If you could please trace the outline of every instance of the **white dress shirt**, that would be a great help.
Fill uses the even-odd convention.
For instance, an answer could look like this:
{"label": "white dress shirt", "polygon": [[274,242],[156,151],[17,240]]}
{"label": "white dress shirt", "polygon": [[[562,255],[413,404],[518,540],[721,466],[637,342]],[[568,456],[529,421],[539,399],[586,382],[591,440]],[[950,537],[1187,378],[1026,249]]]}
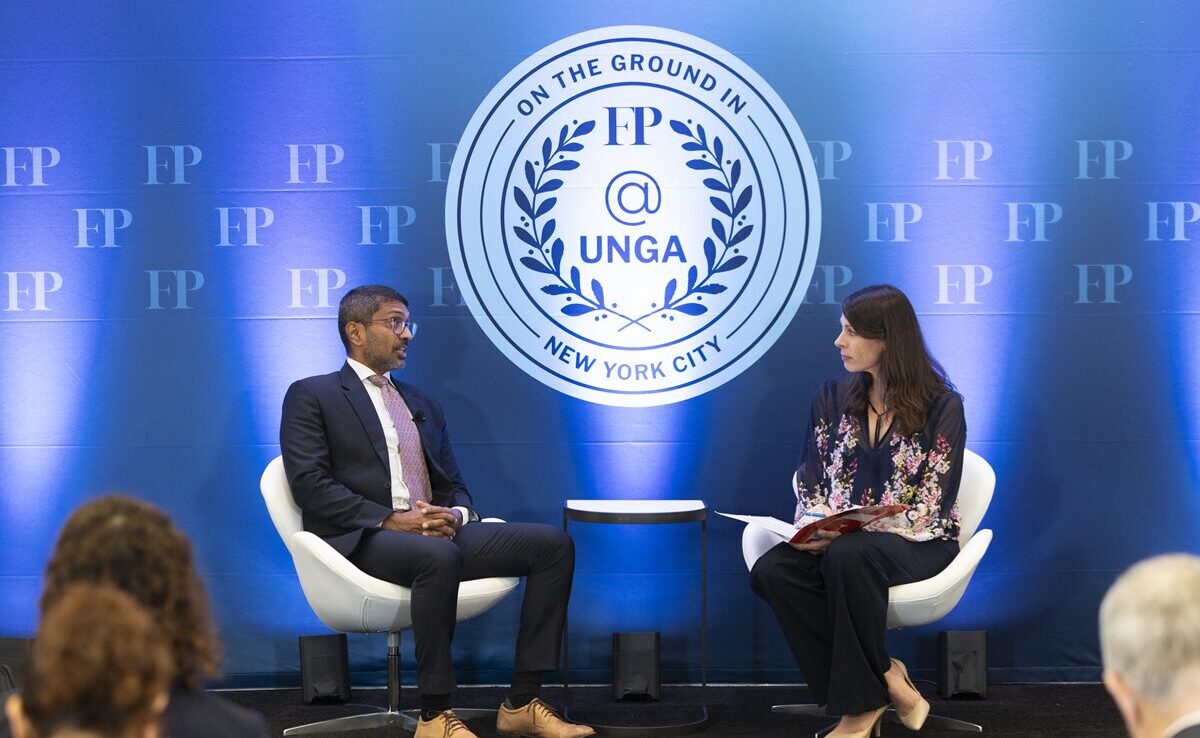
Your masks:
{"label": "white dress shirt", "polygon": [[[391,486],[392,508],[397,511],[407,511],[412,508],[410,492],[403,479],[402,466],[398,445],[399,439],[398,432],[383,399],[383,390],[368,379],[377,373],[365,365],[351,358],[347,358],[347,362],[359,377],[373,404],[383,429],[388,453]],[[467,508],[459,506],[451,509],[459,510],[464,525],[470,519]],[[401,402],[408,409],[401,394]]]}

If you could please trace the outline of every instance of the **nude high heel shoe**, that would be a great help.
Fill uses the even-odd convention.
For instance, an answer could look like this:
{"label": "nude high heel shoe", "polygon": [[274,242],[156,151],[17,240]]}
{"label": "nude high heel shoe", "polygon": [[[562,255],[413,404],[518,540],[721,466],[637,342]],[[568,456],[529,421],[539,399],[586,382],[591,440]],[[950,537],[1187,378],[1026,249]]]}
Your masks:
{"label": "nude high heel shoe", "polygon": [[[898,708],[896,713],[903,725],[909,729],[915,731],[920,730],[927,718],[930,711],[930,703],[922,697],[916,706],[906,714],[901,714]],[[907,685],[916,693],[920,694],[908,675],[905,665],[897,659],[891,658],[892,666],[897,669]]]}
{"label": "nude high heel shoe", "polygon": [[837,730],[827,734],[827,738],[870,738],[870,736],[874,736],[878,738],[881,734],[882,719],[886,711],[888,706],[884,705],[873,712],[870,724],[863,730],[852,732],[841,732]]}

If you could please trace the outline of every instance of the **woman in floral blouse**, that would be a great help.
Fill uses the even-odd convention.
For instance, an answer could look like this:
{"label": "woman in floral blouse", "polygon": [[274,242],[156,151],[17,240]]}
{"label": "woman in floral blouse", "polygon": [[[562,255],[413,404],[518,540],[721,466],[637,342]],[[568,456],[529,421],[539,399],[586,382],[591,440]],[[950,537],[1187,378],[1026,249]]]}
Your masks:
{"label": "woman in floral blouse", "polygon": [[830,532],[806,544],[781,543],[762,556],[751,571],[752,587],[775,611],[792,651],[818,703],[842,719],[832,736],[866,736],[878,727],[884,711],[891,703],[907,727],[919,730],[930,708],[909,680],[903,664],[888,657],[885,646],[888,587],[933,577],[958,554],[958,512],[956,504],[966,433],[962,402],[940,365],[929,354],[911,304],[901,291],[889,285],[874,285],[851,294],[842,304],[841,330],[835,342],[848,373],[823,384],[813,400],[808,435],[795,477],[796,521],[863,505],[901,503],[909,510],[843,536]]}

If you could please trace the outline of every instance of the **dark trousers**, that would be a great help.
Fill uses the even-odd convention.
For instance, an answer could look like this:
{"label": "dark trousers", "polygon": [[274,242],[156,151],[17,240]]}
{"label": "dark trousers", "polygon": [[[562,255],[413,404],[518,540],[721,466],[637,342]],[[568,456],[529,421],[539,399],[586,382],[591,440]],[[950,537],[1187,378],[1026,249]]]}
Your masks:
{"label": "dark trousers", "polygon": [[369,575],[412,589],[411,613],[417,664],[417,683],[420,694],[451,694],[456,684],[451,655],[459,582],[468,580],[502,576],[525,576],[526,583],[516,647],[514,672],[542,672],[557,669],[564,623],[574,570],[574,544],[564,531],[551,526],[536,524],[473,522],[463,526],[452,540],[380,529],[368,530],[350,558],[353,564]]}
{"label": "dark trousers", "polygon": [[771,605],[782,627],[788,644],[818,704],[824,704],[829,715],[860,714],[887,704],[889,699],[883,675],[891,666],[884,644],[889,586],[927,579],[944,569],[959,551],[957,542],[940,540],[917,543],[891,533],[859,531],[836,538],[823,555],[801,552],[784,543],[769,550],[755,564],[750,574],[752,589]]}

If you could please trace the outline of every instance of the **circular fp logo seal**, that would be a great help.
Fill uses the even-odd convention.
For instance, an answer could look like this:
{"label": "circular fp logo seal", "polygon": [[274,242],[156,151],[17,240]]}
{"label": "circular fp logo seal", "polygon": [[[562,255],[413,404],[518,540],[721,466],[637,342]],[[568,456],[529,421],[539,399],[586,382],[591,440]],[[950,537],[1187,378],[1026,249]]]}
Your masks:
{"label": "circular fp logo seal", "polygon": [[816,262],[821,209],[815,170],[806,142],[786,106],[762,79],[732,54],[695,37],[658,27],[611,27],[574,35],[530,56],[494,88],[473,116],[458,146],[448,185],[446,208],[447,239],[457,283],[488,338],[527,373],[559,391],[591,402],[622,406],[659,406],[701,395],[740,374],[773,344],[797,310]]}

